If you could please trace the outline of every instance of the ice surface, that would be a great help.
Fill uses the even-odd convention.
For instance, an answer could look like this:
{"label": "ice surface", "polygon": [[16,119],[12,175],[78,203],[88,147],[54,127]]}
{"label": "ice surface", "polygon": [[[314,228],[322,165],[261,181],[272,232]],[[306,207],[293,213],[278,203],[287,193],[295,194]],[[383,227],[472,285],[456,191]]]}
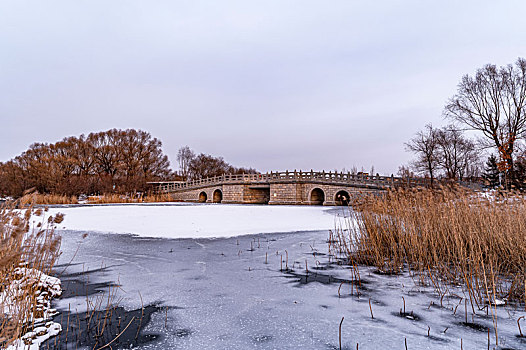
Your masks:
{"label": "ice surface", "polygon": [[[342,318],[342,349],[361,349],[404,349],[406,340],[409,349],[460,349],[461,343],[464,349],[486,349],[489,329],[491,349],[495,348],[495,336],[491,314],[476,310],[476,316],[472,315],[471,306],[463,301],[466,294],[461,290],[451,290],[457,295],[440,299],[430,286],[421,286],[408,273],[398,276],[379,275],[371,267],[359,266],[362,285],[357,288],[352,271],[348,265],[341,265],[329,254],[327,242],[328,233],[342,209],[217,205],[170,206],[118,206],[52,209],[67,213],[65,223],[74,229],[61,231],[63,243],[57,274],[61,274],[65,298],[58,299],[55,305],[60,311],[84,314],[87,296],[105,296],[111,289],[126,310],[136,310],[147,305],[160,306],[142,332],[142,338],[152,340],[135,347],[147,349],[339,349],[339,325]],[[525,349],[526,341],[518,337],[517,318],[525,314],[524,310],[510,305],[498,307],[499,348]],[[247,234],[228,238],[162,238],[154,236],[198,234],[213,237]],[[307,222],[302,232],[251,234],[268,230],[285,231]],[[120,232],[140,233],[140,235],[102,233],[102,231]],[[54,348],[52,340],[40,348]],[[188,221],[200,226],[198,232]],[[112,348],[123,347],[116,341]],[[369,307],[370,299],[374,320]]]}
{"label": "ice surface", "polygon": [[334,227],[334,218],[327,207],[304,206],[235,205],[167,203],[165,204],[136,204],[114,205],[72,206],[55,207],[50,209],[49,214],[53,215],[59,212],[66,214],[65,220],[60,226],[70,230],[81,230],[95,232],[128,233],[151,237],[181,238],[226,237],[253,233],[282,232],[328,229]]}
{"label": "ice surface", "polygon": [[[327,230],[286,233],[270,233],[213,239],[191,239],[153,238],[92,232],[82,228],[81,218],[74,218],[76,230],[63,230],[63,252],[59,264],[69,264],[65,273],[75,277],[62,280],[65,291],[82,279],[100,287],[98,293],[109,292],[108,283],[118,283],[121,287],[116,290],[122,306],[131,311],[153,303],[161,307],[161,311],[154,313],[143,332],[160,336],[137,347],[146,349],[339,349],[338,327],[342,317],[342,349],[361,349],[403,349],[406,340],[409,349],[460,349],[461,340],[464,349],[486,349],[489,328],[492,350],[495,344],[492,317],[481,310],[473,317],[468,303],[466,316],[463,299],[448,296],[441,302],[430,286],[422,287],[406,273],[400,276],[377,275],[372,267],[360,267],[362,285],[358,290],[345,282],[354,278],[349,266],[337,264],[329,255],[326,241],[329,235]],[[234,228],[233,233],[253,233],[277,226],[283,231],[285,224],[262,222],[260,227],[242,215],[239,206],[206,205],[189,207],[206,212],[201,218],[213,217],[214,224]],[[501,348],[526,349],[524,339],[518,338],[517,319],[526,312],[511,306],[503,306],[499,308],[498,328]],[[135,231],[150,236],[159,236],[172,220],[171,232],[179,232],[179,227],[189,227],[185,220],[199,217],[197,211],[188,216],[173,214],[152,234],[148,234],[146,224]],[[83,313],[87,298],[81,294],[57,300],[57,309]],[[314,225],[334,225],[334,210],[327,213],[324,208],[291,207],[325,221]],[[290,207],[268,207],[275,220],[301,221]],[[122,227],[126,206],[118,206],[117,221],[121,226],[113,226],[112,231]],[[247,206],[247,213],[251,210],[266,213],[267,206]],[[203,223],[201,227],[208,227],[211,236],[218,236],[210,223]],[[108,208],[109,213],[99,213],[99,218],[111,218],[113,208]],[[234,223],[238,219],[246,224],[246,232]],[[160,217],[185,206],[168,208]],[[61,210],[71,217],[75,217],[74,208],[69,212]],[[268,214],[253,213],[251,217],[263,217]],[[463,290],[457,290],[458,297],[465,297]],[[135,207],[131,207],[133,215],[139,215]],[[374,315],[371,319],[369,299]],[[227,232],[221,227],[217,227],[218,232]],[[402,296],[406,300],[404,314]],[[84,221],[89,225],[93,216]],[[294,271],[279,271],[288,267]],[[141,221],[131,217],[133,223]],[[464,324],[467,315],[469,325]]]}

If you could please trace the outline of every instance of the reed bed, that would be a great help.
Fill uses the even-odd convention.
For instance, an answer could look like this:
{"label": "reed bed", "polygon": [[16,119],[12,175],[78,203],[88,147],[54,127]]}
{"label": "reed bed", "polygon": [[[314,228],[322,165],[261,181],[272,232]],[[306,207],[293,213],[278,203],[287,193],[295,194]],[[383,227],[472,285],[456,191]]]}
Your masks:
{"label": "reed bed", "polygon": [[[49,274],[59,254],[60,244],[60,237],[55,234],[55,225],[61,222],[64,217],[60,214],[44,219],[44,210],[30,207],[22,212],[15,210],[14,204],[0,205],[0,349],[34,328],[36,319],[43,317],[43,310],[37,306],[42,303],[43,299],[37,300],[44,286],[38,280],[42,273]],[[41,217],[40,221],[33,223],[35,215]]]}
{"label": "reed bed", "polygon": [[339,230],[335,242],[336,248],[354,264],[375,265],[381,273],[396,274],[408,269],[415,277],[418,283],[431,284],[441,297],[447,294],[452,286],[460,286],[468,293],[474,313],[476,307],[487,312],[503,302],[521,304],[526,303],[526,201],[522,195],[508,194],[499,198],[486,197],[460,188],[440,188],[442,189],[394,190],[382,196],[372,196],[355,203],[346,229]]}
{"label": "reed bed", "polygon": [[[173,198],[168,194],[164,193],[148,193],[144,194],[140,193],[122,194],[111,193],[98,196],[87,196],[87,204],[100,204],[123,203],[142,203],[165,202],[174,202]],[[21,197],[18,201],[21,208],[37,205],[52,205],[79,204],[79,198],[76,196],[71,196],[56,194],[48,194],[32,193]]]}
{"label": "reed bed", "polygon": [[163,193],[143,194],[114,194],[110,193],[99,196],[92,196],[88,197],[88,203],[93,204],[100,204],[123,203],[142,203],[165,202],[172,202],[175,200],[168,194]]}
{"label": "reed bed", "polygon": [[28,194],[20,198],[19,202],[22,207],[25,207],[29,205],[44,205],[65,204],[78,204],[78,200],[77,196],[69,196],[57,194],[49,194],[31,193],[33,194]]}

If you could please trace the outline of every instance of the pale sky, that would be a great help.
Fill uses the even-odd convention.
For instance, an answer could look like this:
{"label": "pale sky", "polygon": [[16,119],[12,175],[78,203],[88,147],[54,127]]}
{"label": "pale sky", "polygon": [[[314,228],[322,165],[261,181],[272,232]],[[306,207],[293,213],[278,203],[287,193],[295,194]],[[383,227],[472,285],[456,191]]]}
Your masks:
{"label": "pale sky", "polygon": [[251,167],[261,170],[330,170],[357,167],[385,174],[396,173],[399,165],[407,163],[412,156],[404,150],[404,144],[427,123],[443,126],[442,110],[447,99],[453,95],[463,74],[472,74],[486,63],[504,65],[526,56],[526,1],[309,1],[305,0],[247,1],[130,1],[43,1],[3,0],[0,4],[0,161],[5,161],[21,153],[33,142],[55,142],[65,137],[116,128],[134,128],[146,130],[163,142],[163,148],[176,169],[176,151],[186,144],[196,151],[223,157],[233,165]]}

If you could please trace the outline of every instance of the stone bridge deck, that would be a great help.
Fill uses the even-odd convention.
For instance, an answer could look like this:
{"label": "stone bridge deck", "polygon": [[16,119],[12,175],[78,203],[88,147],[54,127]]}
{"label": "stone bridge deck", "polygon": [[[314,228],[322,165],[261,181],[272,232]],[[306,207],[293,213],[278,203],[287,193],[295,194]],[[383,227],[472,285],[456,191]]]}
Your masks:
{"label": "stone bridge deck", "polygon": [[150,183],[157,192],[170,193],[176,201],[219,203],[288,204],[324,205],[346,205],[351,197],[359,194],[382,191],[392,188],[409,186],[411,187],[427,185],[423,179],[405,179],[394,177],[372,176],[333,172],[318,172],[287,171],[283,172],[273,172],[262,174],[247,174],[225,175],[186,182],[158,182]]}

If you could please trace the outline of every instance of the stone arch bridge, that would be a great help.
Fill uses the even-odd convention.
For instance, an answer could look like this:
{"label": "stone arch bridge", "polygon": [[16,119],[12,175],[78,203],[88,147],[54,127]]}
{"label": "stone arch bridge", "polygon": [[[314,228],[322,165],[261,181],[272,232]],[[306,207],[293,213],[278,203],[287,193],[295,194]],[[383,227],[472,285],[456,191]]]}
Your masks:
{"label": "stone arch bridge", "polygon": [[381,192],[391,188],[410,186],[425,186],[423,179],[404,179],[396,177],[385,177],[333,172],[318,172],[287,171],[283,172],[273,172],[262,174],[247,174],[225,175],[186,182],[150,182],[156,192],[168,193],[177,201],[211,203],[273,204],[292,205],[347,205],[351,197],[368,193]]}

